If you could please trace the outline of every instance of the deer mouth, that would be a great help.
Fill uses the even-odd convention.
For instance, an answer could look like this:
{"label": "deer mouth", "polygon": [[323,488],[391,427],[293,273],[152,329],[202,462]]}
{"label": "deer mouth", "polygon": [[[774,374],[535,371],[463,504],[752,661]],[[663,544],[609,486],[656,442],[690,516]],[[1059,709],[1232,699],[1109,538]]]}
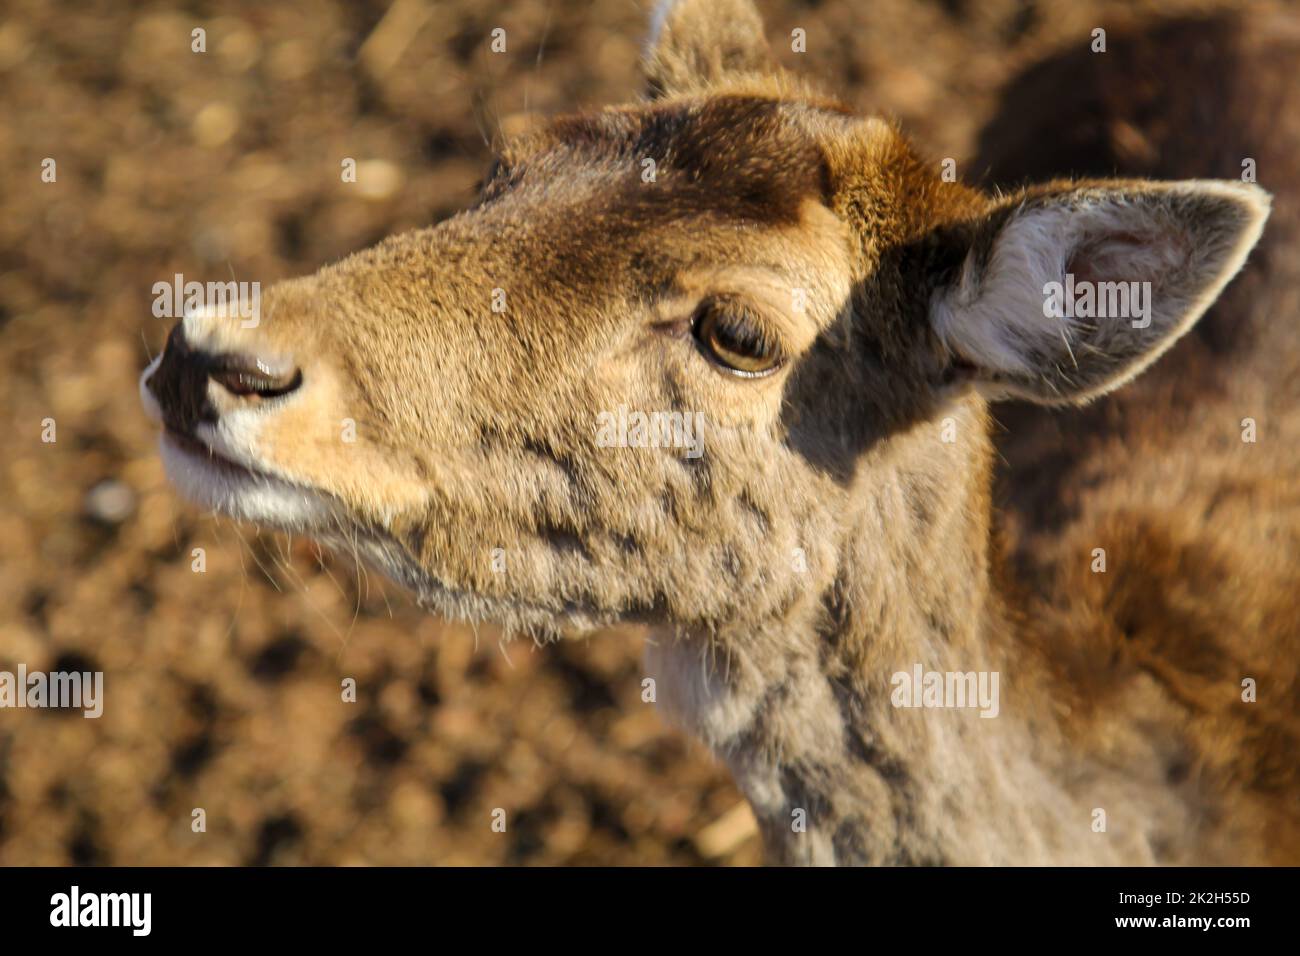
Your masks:
{"label": "deer mouth", "polygon": [[217,432],[211,444],[201,430],[198,435],[164,422],[160,436],[160,450],[168,479],[183,497],[204,508],[263,527],[309,536],[344,555],[349,554],[379,570],[415,595],[417,603],[451,620],[508,622],[533,634],[559,637],[566,633],[584,633],[615,623],[615,618],[595,607],[569,600],[545,604],[484,595],[432,575],[393,529],[372,521],[361,520],[329,492],[275,473],[254,462],[237,460]]}
{"label": "deer mouth", "polygon": [[329,525],[333,509],[325,494],[224,454],[197,436],[166,425],[161,434],[160,445],[164,466],[170,482],[190,501],[239,519],[292,532],[311,532]]}
{"label": "deer mouth", "polygon": [[271,477],[265,473],[227,457],[195,436],[167,425],[163,430],[162,435],[163,441],[188,457],[205,463],[214,470],[237,476],[255,477],[260,476]]}

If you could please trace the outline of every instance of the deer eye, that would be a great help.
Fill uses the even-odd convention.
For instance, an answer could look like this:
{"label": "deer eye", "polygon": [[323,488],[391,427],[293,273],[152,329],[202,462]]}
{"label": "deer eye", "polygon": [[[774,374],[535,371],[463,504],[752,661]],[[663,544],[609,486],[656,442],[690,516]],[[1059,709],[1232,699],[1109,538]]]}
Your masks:
{"label": "deer eye", "polygon": [[748,378],[764,377],[776,371],[783,363],[783,356],[779,347],[747,312],[733,303],[711,302],[701,306],[693,320],[693,333],[699,345],[706,355],[724,370],[739,377]]}

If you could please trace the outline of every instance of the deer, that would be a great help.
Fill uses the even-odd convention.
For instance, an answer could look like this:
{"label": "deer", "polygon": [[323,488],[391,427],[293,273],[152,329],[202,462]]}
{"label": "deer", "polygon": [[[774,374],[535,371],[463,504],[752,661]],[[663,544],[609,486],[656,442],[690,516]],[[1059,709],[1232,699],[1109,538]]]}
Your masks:
{"label": "deer", "polygon": [[[1294,448],[1296,285],[1280,285],[1286,257],[1234,307],[1245,338],[1202,397],[1178,355],[1262,238],[1272,196],[1231,168],[1218,178],[1068,177],[987,189],[945,175],[888,120],[860,113],[776,65],[751,0],[677,0],[657,7],[645,50],[645,95],[631,103],[552,119],[503,146],[469,209],[263,291],[258,323],[216,306],[188,312],[139,379],[169,479],[186,498],[224,514],[359,553],[433,613],[548,642],[629,624],[644,629],[656,706],[724,762],[753,811],[769,862],[780,865],[1300,863],[1296,760],[1295,559],[1300,527]],[[1054,477],[1061,515],[1042,502],[1004,503],[998,455],[1050,472],[1051,448],[1083,443],[1085,431],[1007,442],[999,409],[1031,408],[1047,422],[1105,407],[1114,389],[1139,393],[1123,428],[1094,423],[1092,444]],[[664,442],[598,442],[599,424],[622,409],[696,416],[701,454]],[[1059,290],[1122,283],[1147,292],[1126,312],[1058,294]],[[1177,375],[1160,391],[1129,384],[1168,351]],[[1178,129],[1185,141],[1207,143],[1208,129]],[[1242,440],[1248,417],[1264,437]]]}

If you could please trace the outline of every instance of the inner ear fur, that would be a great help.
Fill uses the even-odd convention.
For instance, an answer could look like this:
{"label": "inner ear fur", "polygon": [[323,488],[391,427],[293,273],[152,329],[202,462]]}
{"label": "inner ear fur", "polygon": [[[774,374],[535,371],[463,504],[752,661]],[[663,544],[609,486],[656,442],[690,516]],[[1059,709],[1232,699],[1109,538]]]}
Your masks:
{"label": "inner ear fur", "polygon": [[1269,210],[1269,194],[1250,184],[1214,181],[1175,182],[1105,181],[1040,187],[996,205],[971,232],[972,242],[957,276],[938,289],[931,304],[932,325],[958,365],[969,368],[974,383],[993,398],[1010,395],[1048,404],[1083,402],[1125,383],[1162,354],[1204,313],[1243,264],[1258,239]]}

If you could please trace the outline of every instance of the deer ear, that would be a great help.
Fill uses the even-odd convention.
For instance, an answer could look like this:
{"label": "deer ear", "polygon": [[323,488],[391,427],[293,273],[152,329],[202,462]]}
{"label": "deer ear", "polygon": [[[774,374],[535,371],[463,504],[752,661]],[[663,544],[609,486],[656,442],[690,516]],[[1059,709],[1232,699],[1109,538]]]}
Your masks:
{"label": "deer ear", "polygon": [[654,12],[644,58],[649,96],[653,98],[704,89],[717,84],[729,76],[768,72],[772,67],[761,18],[751,0],[659,0]]}
{"label": "deer ear", "polygon": [[990,397],[1015,396],[1046,404],[1085,402],[1128,381],[1164,352],[1203,314],[1242,265],[1258,238],[1269,210],[1269,194],[1253,185],[1214,181],[1162,183],[1119,181],[1030,191],[998,206],[977,226],[958,273],[935,293],[930,306],[934,328],[950,353],[954,378],[969,378]]}

